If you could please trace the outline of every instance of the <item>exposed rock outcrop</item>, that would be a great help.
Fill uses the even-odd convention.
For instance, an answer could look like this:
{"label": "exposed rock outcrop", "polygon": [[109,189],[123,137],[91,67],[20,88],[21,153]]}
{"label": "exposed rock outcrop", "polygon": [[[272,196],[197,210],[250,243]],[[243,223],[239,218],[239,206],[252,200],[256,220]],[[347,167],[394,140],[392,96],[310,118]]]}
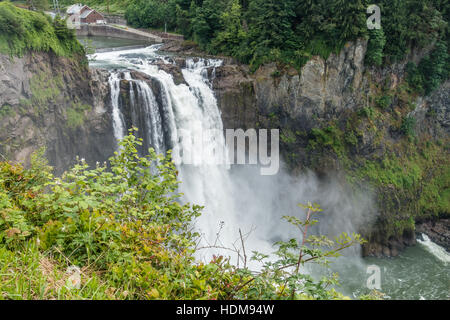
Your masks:
{"label": "exposed rock outcrop", "polygon": [[443,247],[450,253],[450,219],[443,219],[439,221],[431,221],[427,222],[417,225],[416,231],[420,233],[424,233],[435,243]]}
{"label": "exposed rock outcrop", "polygon": [[85,57],[66,58],[57,56],[51,53],[29,53],[20,58],[12,58],[0,54],[0,153],[3,157],[18,162],[28,163],[31,153],[42,147],[46,147],[46,155],[51,165],[55,167],[56,173],[60,173],[73,164],[77,155],[93,165],[97,161],[103,161],[113,154],[115,144],[110,117],[110,100],[107,74],[98,70],[89,71]]}

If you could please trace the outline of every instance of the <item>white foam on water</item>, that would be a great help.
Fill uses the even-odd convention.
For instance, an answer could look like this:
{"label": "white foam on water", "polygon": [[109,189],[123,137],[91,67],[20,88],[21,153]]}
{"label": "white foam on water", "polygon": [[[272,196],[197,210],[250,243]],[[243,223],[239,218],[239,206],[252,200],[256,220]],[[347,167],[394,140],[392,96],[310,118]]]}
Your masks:
{"label": "white foam on water", "polygon": [[446,265],[450,263],[450,254],[442,247],[431,241],[427,235],[422,233],[422,237],[424,240],[417,239],[417,242],[422,245],[425,249],[438,259],[446,264]]}

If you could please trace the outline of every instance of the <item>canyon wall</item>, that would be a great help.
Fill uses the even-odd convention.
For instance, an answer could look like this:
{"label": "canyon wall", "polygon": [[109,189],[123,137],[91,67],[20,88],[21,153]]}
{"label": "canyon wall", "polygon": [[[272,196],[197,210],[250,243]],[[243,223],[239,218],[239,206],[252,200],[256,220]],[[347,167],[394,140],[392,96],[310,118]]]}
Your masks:
{"label": "canyon wall", "polygon": [[28,163],[31,154],[44,146],[48,160],[57,173],[61,173],[74,163],[76,157],[85,158],[91,165],[98,161],[105,161],[114,153],[115,145],[112,129],[108,80],[108,74],[97,70],[89,70],[86,57],[63,58],[50,53],[28,53],[19,58],[0,55],[0,153],[2,157],[18,162]]}

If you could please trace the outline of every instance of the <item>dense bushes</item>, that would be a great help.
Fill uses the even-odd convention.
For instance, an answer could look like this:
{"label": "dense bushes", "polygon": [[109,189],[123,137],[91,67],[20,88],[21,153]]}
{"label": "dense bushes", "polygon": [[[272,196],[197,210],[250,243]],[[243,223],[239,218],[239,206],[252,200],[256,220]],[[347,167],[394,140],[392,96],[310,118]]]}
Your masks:
{"label": "dense bushes", "polygon": [[164,28],[167,23],[167,28],[172,29],[176,28],[176,21],[175,16],[172,12],[176,11],[176,5],[174,1],[162,2],[155,0],[138,0],[131,3],[129,6],[125,16],[129,24],[145,28]]}
{"label": "dense bushes", "polygon": [[369,65],[373,65],[380,66],[383,61],[383,52],[386,42],[386,38],[384,33],[382,29],[374,29],[369,32],[369,38],[367,51],[365,61]]}
{"label": "dense bushes", "polygon": [[448,39],[448,2],[439,0],[381,0],[377,3],[381,8],[382,30],[367,31],[366,20],[366,8],[371,2],[364,0],[353,1],[327,0],[304,1],[284,0],[280,1],[270,0],[170,0],[166,1],[156,0],[144,2],[140,0],[132,0],[126,11],[127,20],[134,26],[161,28],[167,23],[168,28],[181,32],[188,38],[197,41],[203,49],[215,54],[221,53],[233,56],[245,63],[250,63],[255,70],[261,63],[272,61],[282,62],[299,67],[312,55],[319,55],[326,58],[330,53],[339,51],[346,42],[361,37],[369,37],[369,44],[366,63],[380,66],[383,61],[392,62],[402,60],[409,52],[412,47],[423,47],[433,43],[439,39]]}
{"label": "dense bushes", "polygon": [[418,66],[411,62],[406,66],[407,75],[406,79],[411,86],[413,88],[419,93],[424,94],[428,94],[437,88],[445,80],[449,77],[450,73],[450,56],[448,53],[447,43],[440,41],[436,43],[435,47],[429,56],[424,57],[421,61]]}
{"label": "dense bushes", "polygon": [[[228,54],[238,58],[241,62],[249,63],[255,68],[262,63],[270,61],[279,61],[293,65],[300,66],[306,61],[310,54],[319,54],[326,57],[331,51],[338,51],[346,41],[353,39],[364,34],[365,17],[364,0],[349,4],[338,1],[306,1],[302,2],[290,0],[278,1],[251,0],[247,1],[231,0],[205,0],[201,1],[175,0],[164,1],[154,0],[143,4],[141,0],[136,0],[126,9],[126,17],[132,25],[140,27],[157,27],[162,28],[166,22],[169,28],[181,32],[188,38],[193,39],[200,44],[201,48],[215,54],[220,53]],[[156,19],[143,12],[164,12],[163,22],[160,16]]]}
{"label": "dense bushes", "polygon": [[34,12],[18,8],[7,2],[0,2],[0,53],[4,53],[13,56],[18,56],[23,55],[27,50],[40,51],[52,51],[56,54],[62,56],[69,56],[75,53],[84,53],[83,48],[76,39],[74,32],[66,27],[65,21],[58,19],[53,20],[42,13]]}
{"label": "dense bushes", "polygon": [[[0,272],[5,275],[0,280],[0,298],[41,299],[57,298],[160,299],[327,299],[345,298],[331,287],[338,282],[334,277],[317,280],[298,271],[308,260],[326,264],[328,259],[337,256],[340,250],[364,241],[357,234],[351,237],[344,234],[332,241],[322,236],[307,236],[307,227],[316,223],[314,216],[321,210],[315,205],[306,206],[306,219],[302,221],[295,217],[284,217],[287,221],[305,232],[301,241],[294,239],[276,244],[275,260],[267,261],[263,254],[255,254],[253,258],[261,262],[261,271],[256,274],[247,268],[245,259],[241,268],[231,265],[225,257],[215,257],[208,263],[195,261],[194,256],[198,235],[192,228],[192,221],[200,215],[200,206],[179,203],[177,172],[171,159],[156,155],[152,149],[147,157],[138,156],[136,147],[142,143],[130,134],[121,143],[121,151],[110,159],[110,171],[104,164],[90,170],[83,159],[59,178],[54,177],[40,154],[33,156],[31,169],[26,170],[18,165],[0,162]],[[75,288],[66,285],[67,277],[64,271],[69,267],[80,270],[81,284]]]}

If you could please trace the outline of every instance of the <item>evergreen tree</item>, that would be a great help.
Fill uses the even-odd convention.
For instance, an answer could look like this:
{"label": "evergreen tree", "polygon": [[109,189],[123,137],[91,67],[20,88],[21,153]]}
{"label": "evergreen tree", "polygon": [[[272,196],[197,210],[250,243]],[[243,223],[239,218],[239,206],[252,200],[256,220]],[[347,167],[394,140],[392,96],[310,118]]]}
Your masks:
{"label": "evergreen tree", "polygon": [[[246,44],[247,42],[248,34],[244,30],[242,24],[242,8],[238,0],[232,0],[228,9],[221,14],[221,24],[224,28],[224,30],[218,33],[217,37],[212,42],[212,47],[215,52],[219,52],[234,56],[243,61],[248,60],[250,53]],[[244,47],[248,49],[246,51]]]}

